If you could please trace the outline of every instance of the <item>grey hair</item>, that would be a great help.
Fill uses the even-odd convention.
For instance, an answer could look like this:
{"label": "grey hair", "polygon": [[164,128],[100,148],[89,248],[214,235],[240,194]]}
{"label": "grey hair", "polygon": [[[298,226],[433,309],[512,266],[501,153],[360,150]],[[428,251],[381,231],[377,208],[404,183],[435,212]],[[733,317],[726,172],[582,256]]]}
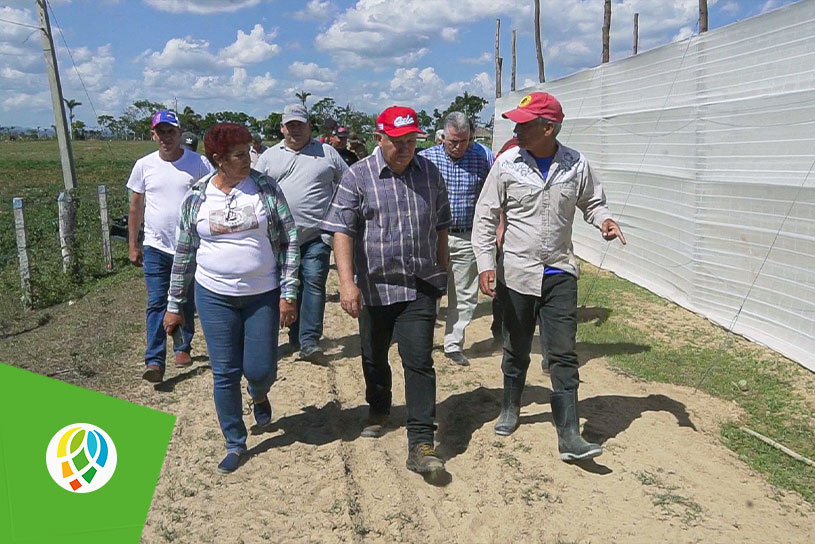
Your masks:
{"label": "grey hair", "polygon": [[448,127],[452,127],[459,132],[470,131],[470,121],[462,112],[452,112],[446,116],[444,120],[444,131],[445,137],[448,136]]}

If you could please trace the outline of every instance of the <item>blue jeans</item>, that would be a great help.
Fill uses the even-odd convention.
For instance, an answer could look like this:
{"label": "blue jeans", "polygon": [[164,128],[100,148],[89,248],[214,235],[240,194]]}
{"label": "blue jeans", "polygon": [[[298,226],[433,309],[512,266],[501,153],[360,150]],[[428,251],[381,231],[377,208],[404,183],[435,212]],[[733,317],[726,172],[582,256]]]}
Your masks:
{"label": "blue jeans", "polygon": [[245,452],[247,432],[242,416],[241,377],[246,376],[250,396],[254,399],[265,398],[277,376],[277,341],[279,329],[279,289],[256,295],[242,296],[231,296],[214,293],[196,283],[195,288],[200,321],[206,340],[214,382],[214,401],[221,429],[229,452]]}
{"label": "blue jeans", "polygon": [[[143,251],[143,269],[147,290],[146,326],[147,346],[145,353],[145,364],[156,364],[164,370],[165,366],[167,347],[167,337],[162,324],[167,306],[167,299],[173,260],[173,256],[145,245]],[[174,352],[184,351],[189,353],[194,332],[194,325],[195,303],[193,291],[191,287],[188,291],[188,300],[183,309],[184,324],[182,328],[183,344],[179,346],[174,346]]]}
{"label": "blue jeans", "polygon": [[330,263],[331,248],[319,238],[312,241],[306,242],[300,246],[301,263],[299,272],[300,284],[297,300],[298,318],[289,328],[289,343],[294,344],[299,343],[301,347],[316,346],[319,342],[323,333],[323,323],[326,300],[326,284]]}

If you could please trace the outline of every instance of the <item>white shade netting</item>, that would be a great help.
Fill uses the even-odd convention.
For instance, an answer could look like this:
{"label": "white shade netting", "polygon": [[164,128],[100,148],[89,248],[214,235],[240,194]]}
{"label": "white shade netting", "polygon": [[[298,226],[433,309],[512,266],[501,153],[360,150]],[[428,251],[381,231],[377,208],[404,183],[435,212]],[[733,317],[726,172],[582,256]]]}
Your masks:
{"label": "white shade netting", "polygon": [[805,1],[692,38],[498,98],[493,146],[497,149],[512,135],[513,124],[499,114],[516,106],[522,97],[536,89],[551,93],[561,101],[566,117],[559,140],[585,154],[605,188],[611,210],[622,227],[629,245],[604,243],[595,229],[577,219],[573,241],[578,255],[751,339],[771,347],[815,372],[815,145],[815,0]]}

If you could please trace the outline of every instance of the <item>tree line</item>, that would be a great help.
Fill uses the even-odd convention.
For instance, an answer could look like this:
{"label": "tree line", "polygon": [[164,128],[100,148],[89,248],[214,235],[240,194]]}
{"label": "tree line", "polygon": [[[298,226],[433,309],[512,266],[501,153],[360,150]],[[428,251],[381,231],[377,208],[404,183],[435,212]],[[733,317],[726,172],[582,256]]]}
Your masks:
{"label": "tree line", "polygon": [[[83,104],[75,100],[65,100],[65,105],[68,110],[72,135],[76,140],[88,137],[111,137],[115,139],[131,139],[144,140],[150,138],[152,113],[169,107],[163,103],[146,100],[139,100],[128,106],[121,116],[99,115],[96,120],[100,130],[90,130],[82,120],[74,120],[74,110]],[[178,114],[183,129],[201,136],[214,125],[221,122],[234,122],[245,126],[252,132],[261,134],[265,139],[272,140],[283,138],[280,132],[282,113],[273,112],[263,119],[241,112],[230,111],[210,112],[202,115],[189,106],[185,106]],[[340,105],[331,97],[324,97],[308,106],[308,100],[312,95],[305,90],[295,94],[309,111],[312,127],[315,132],[321,132],[327,120],[331,119],[364,137],[373,133],[377,115],[357,110],[350,104]],[[458,96],[444,109],[434,108],[431,114],[423,109],[417,112],[419,126],[428,133],[442,128],[444,116],[453,111],[463,112],[478,125],[478,118],[488,101],[481,97],[466,92]],[[32,139],[39,138],[40,130],[38,126],[36,133],[30,130]]]}

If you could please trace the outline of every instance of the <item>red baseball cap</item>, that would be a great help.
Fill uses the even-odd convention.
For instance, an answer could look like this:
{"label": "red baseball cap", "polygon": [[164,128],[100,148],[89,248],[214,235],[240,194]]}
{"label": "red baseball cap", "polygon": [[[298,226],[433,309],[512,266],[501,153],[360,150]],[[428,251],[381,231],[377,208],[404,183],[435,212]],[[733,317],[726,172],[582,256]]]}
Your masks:
{"label": "red baseball cap", "polygon": [[378,117],[376,123],[377,131],[382,132],[391,137],[399,137],[411,133],[416,133],[422,136],[427,136],[419,127],[417,113],[412,109],[407,107],[393,106],[384,110]]}
{"label": "red baseball cap", "polygon": [[564,116],[561,105],[555,97],[547,93],[541,92],[533,92],[523,98],[515,109],[503,113],[501,116],[517,123],[525,123],[539,118],[543,118],[558,123],[562,123]]}

